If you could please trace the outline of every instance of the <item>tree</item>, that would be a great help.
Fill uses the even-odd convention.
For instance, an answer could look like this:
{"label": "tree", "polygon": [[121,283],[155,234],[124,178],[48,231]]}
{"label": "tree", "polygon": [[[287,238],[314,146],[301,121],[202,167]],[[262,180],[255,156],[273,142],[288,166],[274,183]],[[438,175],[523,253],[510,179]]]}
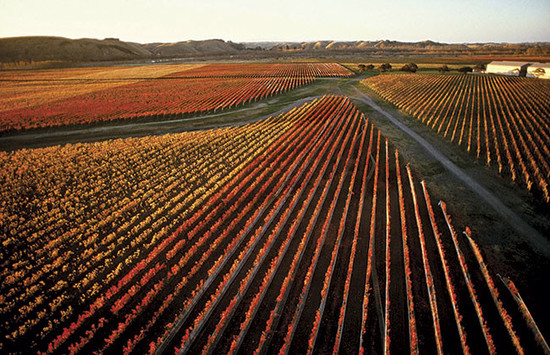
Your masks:
{"label": "tree", "polygon": [[458,72],[465,74],[473,71],[473,69],[471,67],[467,66],[463,67],[462,67],[458,69]]}
{"label": "tree", "polygon": [[370,65],[367,65],[366,69],[368,70],[372,70],[376,67],[372,64],[368,64]]}
{"label": "tree", "polygon": [[385,63],[381,65],[380,65],[379,69],[381,72],[390,71],[391,71],[392,67],[390,63]]}
{"label": "tree", "polygon": [[450,70],[447,65],[443,65],[443,66],[439,68],[440,73],[442,73],[449,72]]}
{"label": "tree", "polygon": [[407,63],[409,64],[405,64],[401,69],[401,71],[409,72],[414,73],[417,71],[418,67],[415,63]]}
{"label": "tree", "polygon": [[485,71],[486,69],[486,65],[482,63],[478,63],[474,66],[474,70],[479,72],[481,71]]}
{"label": "tree", "polygon": [[361,72],[364,72],[366,68],[366,65],[363,64],[359,64],[358,67]]}

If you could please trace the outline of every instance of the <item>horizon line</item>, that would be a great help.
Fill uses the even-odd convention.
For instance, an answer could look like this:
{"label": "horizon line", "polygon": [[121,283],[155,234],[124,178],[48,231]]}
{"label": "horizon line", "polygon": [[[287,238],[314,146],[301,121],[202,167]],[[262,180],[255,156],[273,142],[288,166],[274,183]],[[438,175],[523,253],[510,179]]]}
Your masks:
{"label": "horizon line", "polygon": [[58,35],[47,35],[31,35],[11,36],[5,37],[0,35],[0,39],[30,38],[35,37],[46,37],[63,38],[73,40],[91,39],[94,40],[105,40],[114,39],[126,42],[130,42],[143,44],[156,43],[174,43],[194,41],[197,42],[201,41],[218,40],[235,43],[297,43],[320,42],[390,42],[413,43],[431,42],[441,44],[447,44],[451,45],[456,44],[550,44],[550,40],[546,41],[523,41],[519,42],[497,41],[478,41],[470,42],[466,41],[458,42],[448,42],[429,39],[418,40],[382,39],[324,39],[288,40],[274,40],[270,39],[260,40],[246,40],[242,41],[229,39],[217,38],[193,39],[185,39],[174,41],[153,41],[141,42],[133,40],[123,39],[114,36],[101,38],[95,37],[81,37],[77,38]]}

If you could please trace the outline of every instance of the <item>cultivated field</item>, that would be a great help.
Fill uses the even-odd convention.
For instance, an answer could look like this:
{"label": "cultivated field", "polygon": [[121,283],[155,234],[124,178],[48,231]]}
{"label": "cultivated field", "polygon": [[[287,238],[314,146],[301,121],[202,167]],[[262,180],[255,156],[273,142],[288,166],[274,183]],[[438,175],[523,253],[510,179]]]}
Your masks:
{"label": "cultivated field", "polygon": [[[18,79],[13,73],[2,75],[7,84],[0,92],[0,133],[33,129],[106,122],[139,118],[172,118],[229,108],[277,94],[311,83],[318,77],[348,76],[353,73],[337,63],[302,64],[269,64],[183,65],[103,70],[97,68],[50,71],[24,71]],[[55,73],[49,77],[50,72]]]}
{"label": "cultivated field", "polygon": [[201,68],[201,67],[188,71],[172,74],[169,76],[202,78],[209,77],[217,78],[222,77],[244,77],[248,78],[261,77],[343,77],[350,76],[354,73],[341,65],[336,63],[287,63],[263,64],[257,64],[251,63],[246,65],[240,64],[211,64]]}
{"label": "cultivated field", "polygon": [[347,97],[330,95],[256,123],[224,129],[0,153],[0,223],[1,257],[0,314],[2,318],[0,348],[6,351],[61,353],[123,352],[244,353],[409,353],[539,353],[545,344],[512,282],[508,290],[487,265],[468,228],[451,222],[452,205],[432,200],[425,185],[391,145]]}
{"label": "cultivated field", "polygon": [[371,88],[381,96],[431,128],[439,134],[473,154],[488,165],[494,165],[501,172],[529,189],[538,191],[546,202],[550,202],[550,121],[550,81],[525,78],[477,75],[432,75],[410,74],[408,75],[381,75],[364,80],[363,83]]}
{"label": "cultivated field", "polygon": [[14,110],[27,108],[66,98],[134,83],[145,80],[159,78],[174,72],[178,72],[202,66],[202,64],[183,64],[179,65],[139,66],[135,67],[100,67],[47,70],[32,70],[0,71],[0,80],[2,84],[0,88],[0,111]]}

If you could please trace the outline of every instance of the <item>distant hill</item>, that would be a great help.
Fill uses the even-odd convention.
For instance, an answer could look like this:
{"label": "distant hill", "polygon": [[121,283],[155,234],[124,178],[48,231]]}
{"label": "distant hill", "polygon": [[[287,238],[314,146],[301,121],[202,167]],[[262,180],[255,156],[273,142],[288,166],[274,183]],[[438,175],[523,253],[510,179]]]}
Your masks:
{"label": "distant hill", "polygon": [[428,40],[419,42],[404,42],[387,40],[373,41],[328,41],[300,42],[260,42],[238,43],[216,39],[197,41],[186,41],[171,43],[153,43],[143,44],[121,41],[115,38],[97,39],[71,39],[60,37],[22,37],[0,38],[0,63],[32,63],[48,61],[69,62],[114,61],[183,58],[213,55],[220,56],[228,55],[253,56],[273,56],[309,55],[308,53],[338,54],[355,53],[380,56],[416,55],[461,56],[467,55],[502,56],[550,56],[550,43],[523,43],[519,44],[497,43],[472,43],[452,44],[440,43]]}
{"label": "distant hill", "polygon": [[61,37],[14,37],[0,39],[0,61],[5,62],[27,62],[50,61],[101,61],[138,59],[150,57],[151,53],[140,44],[120,41],[117,39],[106,39],[102,40],[94,39],[69,39]]}
{"label": "distant hill", "polygon": [[441,43],[428,40],[419,42],[405,42],[386,40],[380,40],[378,41],[327,41],[305,42],[253,42],[244,44],[248,48],[261,48],[265,50],[279,51],[283,52],[288,51],[347,52],[361,52],[365,54],[386,55],[406,55],[410,54],[429,55],[526,55],[532,56],[539,55],[550,55],[550,43],[546,42],[540,43],[523,43],[519,44],[499,43],[463,43],[453,44]]}
{"label": "distant hill", "polygon": [[107,61],[134,60],[156,58],[172,58],[211,54],[229,54],[238,52],[246,49],[243,45],[216,39],[200,41],[188,41],[172,43],[155,43],[143,44],[121,41],[115,38],[97,39],[71,39],[60,37],[22,37],[0,38],[0,62],[8,63],[22,62],[59,61],[81,62],[86,61]]}
{"label": "distant hill", "polygon": [[143,45],[143,47],[149,51],[154,57],[174,57],[204,54],[229,54],[238,52],[245,49],[244,45],[231,42],[226,42],[219,39],[212,39],[214,40],[196,41],[189,41],[170,43],[152,43]]}

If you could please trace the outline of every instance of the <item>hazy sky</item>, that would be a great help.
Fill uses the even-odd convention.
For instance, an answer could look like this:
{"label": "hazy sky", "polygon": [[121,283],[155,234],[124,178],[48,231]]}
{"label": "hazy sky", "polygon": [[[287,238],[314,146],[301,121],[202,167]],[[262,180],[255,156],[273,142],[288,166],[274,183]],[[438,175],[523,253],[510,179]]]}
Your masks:
{"label": "hazy sky", "polygon": [[297,41],[327,39],[332,40],[370,40],[389,39],[407,41],[433,40],[443,42],[505,42],[550,41],[550,0],[388,0],[280,0],[274,1],[246,0],[60,0],[0,0],[0,37],[35,35],[53,35],[74,38],[94,38],[117,37],[123,40],[139,42],[168,42],[192,39],[218,38],[236,41],[256,41],[273,40]]}

